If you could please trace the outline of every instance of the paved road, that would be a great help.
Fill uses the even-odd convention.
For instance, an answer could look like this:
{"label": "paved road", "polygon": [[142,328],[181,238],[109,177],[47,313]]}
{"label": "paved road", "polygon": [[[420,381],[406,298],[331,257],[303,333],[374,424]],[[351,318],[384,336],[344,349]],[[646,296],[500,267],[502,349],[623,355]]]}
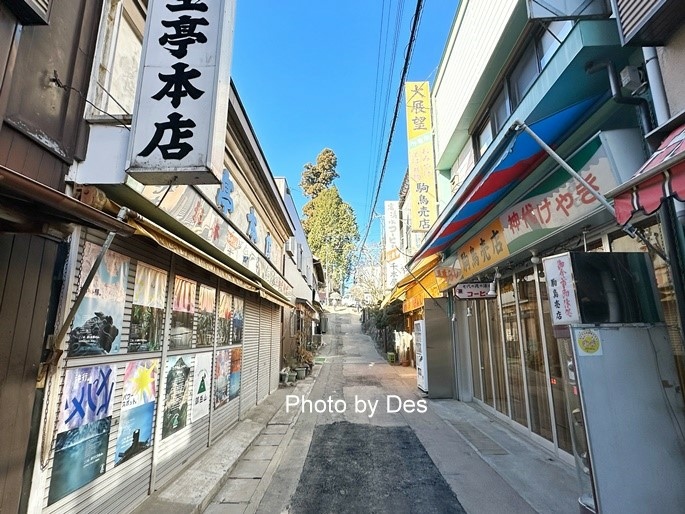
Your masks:
{"label": "paved road", "polygon": [[[287,511],[293,514],[367,512],[456,512],[464,512],[458,500],[405,419],[405,410],[420,409],[418,390],[409,389],[402,375],[414,375],[414,369],[389,366],[380,356],[369,338],[361,334],[358,314],[334,314],[329,317],[329,342],[319,355],[327,357],[305,405],[300,402],[291,411],[297,410],[299,415],[294,435],[276,473],[259,506],[257,512],[270,513]],[[294,405],[296,398],[291,398],[290,403]]]}
{"label": "paved road", "polygon": [[416,385],[414,369],[390,365],[379,355],[370,339],[360,332],[359,314],[330,314],[327,344],[318,354],[327,361],[319,365],[317,380],[306,379],[293,393],[231,473],[227,483],[206,510],[206,514],[251,513],[290,513],[294,514],[371,512],[384,513],[497,513],[506,512],[528,514],[536,511],[466,443],[453,427],[437,414],[432,403],[425,409]]}

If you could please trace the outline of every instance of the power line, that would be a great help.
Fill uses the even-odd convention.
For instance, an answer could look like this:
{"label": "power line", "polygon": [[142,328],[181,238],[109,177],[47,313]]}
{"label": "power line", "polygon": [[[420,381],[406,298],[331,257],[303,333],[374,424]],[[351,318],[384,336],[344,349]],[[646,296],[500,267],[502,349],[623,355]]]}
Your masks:
{"label": "power line", "polygon": [[380,176],[372,205],[370,210],[369,219],[365,230],[365,234],[360,245],[360,251],[357,262],[361,260],[361,249],[365,245],[373,220],[373,216],[378,200],[383,179],[386,171],[388,159],[397,120],[399,113],[399,109],[402,96],[402,91],[408,70],[419,24],[423,7],[423,0],[417,0],[417,4],[413,19],[410,33],[410,37],[405,55],[405,59],[398,87],[398,92],[391,126]]}

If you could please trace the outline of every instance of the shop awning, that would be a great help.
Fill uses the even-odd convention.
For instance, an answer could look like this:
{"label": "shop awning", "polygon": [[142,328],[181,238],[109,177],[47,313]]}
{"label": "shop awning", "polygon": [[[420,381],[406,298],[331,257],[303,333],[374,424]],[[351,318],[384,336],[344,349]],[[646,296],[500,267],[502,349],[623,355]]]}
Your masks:
{"label": "shop awning", "polygon": [[658,209],[665,198],[674,197],[681,201],[685,201],[685,123],[670,133],[648,160],[630,179],[606,195],[614,198],[615,217],[620,225],[625,225],[635,213],[642,211],[648,215],[653,213]]}
{"label": "shop awning", "polygon": [[0,230],[14,231],[32,231],[37,230],[46,223],[75,223],[98,228],[124,236],[129,236],[134,233],[134,229],[118,219],[65,194],[4,166],[0,166],[0,201],[3,209],[0,218]]}
{"label": "shop awning", "polygon": [[287,298],[276,292],[272,291],[262,284],[247,277],[238,271],[233,269],[228,265],[211,256],[139,214],[131,212],[128,222],[135,230],[137,234],[147,236],[168,250],[202,268],[248,291],[256,292],[262,297],[283,307],[293,307],[293,305]]}
{"label": "shop awning", "polygon": [[[428,234],[422,246],[412,260],[421,259],[447,249],[495,206],[533,170],[547,158],[547,154],[526,132],[511,132],[489,156],[477,165],[478,169],[474,178],[470,180],[464,191],[455,196]],[[594,106],[602,97],[594,97],[574,104],[544,118],[527,124],[546,143],[552,146],[557,146],[563,137],[567,134],[594,110]]]}
{"label": "shop awning", "polygon": [[417,263],[411,268],[411,272],[406,275],[396,284],[392,290],[384,299],[381,304],[381,308],[396,300],[404,298],[408,290],[415,284],[425,279],[435,268],[441,262],[441,257],[438,253],[425,258]]}

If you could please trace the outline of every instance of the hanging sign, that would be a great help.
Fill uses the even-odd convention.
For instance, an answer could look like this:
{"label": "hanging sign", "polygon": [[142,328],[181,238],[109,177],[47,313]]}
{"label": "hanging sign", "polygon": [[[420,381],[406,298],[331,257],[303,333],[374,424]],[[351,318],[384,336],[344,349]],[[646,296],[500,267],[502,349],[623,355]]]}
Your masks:
{"label": "hanging sign", "polygon": [[580,322],[580,317],[574,282],[570,255],[567,253],[559,255],[543,258],[543,264],[548,290],[548,294],[553,325],[566,325]]}
{"label": "hanging sign", "polygon": [[214,0],[149,0],[140,71],[129,144],[128,173],[142,184],[199,184],[218,183],[222,173],[230,87],[230,66],[235,7],[235,0],[218,1]]}
{"label": "hanging sign", "polygon": [[437,219],[437,195],[433,149],[430,92],[428,82],[406,82],[405,87],[405,100],[407,124],[408,154],[409,199],[411,207],[411,231],[416,232],[426,233]]}
{"label": "hanging sign", "polygon": [[455,297],[459,299],[464,299],[468,300],[473,299],[486,299],[493,298],[494,295],[490,294],[491,288],[491,283],[487,282],[479,282],[475,283],[460,283],[455,286],[454,291]]}

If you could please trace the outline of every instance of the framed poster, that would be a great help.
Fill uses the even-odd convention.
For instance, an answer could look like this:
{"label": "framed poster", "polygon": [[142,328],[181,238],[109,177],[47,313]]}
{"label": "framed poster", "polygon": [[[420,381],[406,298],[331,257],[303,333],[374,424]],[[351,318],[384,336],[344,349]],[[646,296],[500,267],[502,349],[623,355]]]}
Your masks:
{"label": "framed poster", "polygon": [[241,368],[242,348],[233,348],[231,351],[230,367],[231,371],[230,373],[229,394],[229,401],[239,396],[240,392]]}
{"label": "framed poster", "polygon": [[214,370],[214,378],[215,382],[214,395],[214,407],[215,409],[227,403],[229,398],[229,384],[231,368],[230,367],[230,360],[231,350],[225,349],[216,351]]}
{"label": "framed poster", "polygon": [[107,450],[111,425],[113,392],[115,386],[116,366],[112,365],[86,367],[67,369],[63,387],[63,394],[58,415],[58,424],[52,473],[48,498],[48,504],[52,504],[96,479],[106,471]]}
{"label": "framed poster", "polygon": [[151,447],[153,435],[153,421],[156,403],[157,384],[159,360],[130,361],[125,369],[119,430],[114,458],[115,466],[116,466]]}
{"label": "framed poster", "polygon": [[[123,322],[129,266],[129,258],[108,250],[105,254],[76,314],[69,334],[68,355],[70,357],[119,353],[120,348],[120,333]],[[83,252],[80,287],[92,268],[101,250],[99,246],[86,241]]]}
{"label": "framed poster", "polygon": [[211,383],[211,374],[212,354],[208,352],[195,355],[194,375],[193,382],[193,400],[191,414],[191,422],[194,422],[209,414],[209,403]]}
{"label": "framed poster", "polygon": [[165,438],[180,430],[186,426],[187,422],[188,409],[190,394],[190,367],[185,361],[183,357],[171,357],[167,359],[164,416],[162,427],[162,437]]}

